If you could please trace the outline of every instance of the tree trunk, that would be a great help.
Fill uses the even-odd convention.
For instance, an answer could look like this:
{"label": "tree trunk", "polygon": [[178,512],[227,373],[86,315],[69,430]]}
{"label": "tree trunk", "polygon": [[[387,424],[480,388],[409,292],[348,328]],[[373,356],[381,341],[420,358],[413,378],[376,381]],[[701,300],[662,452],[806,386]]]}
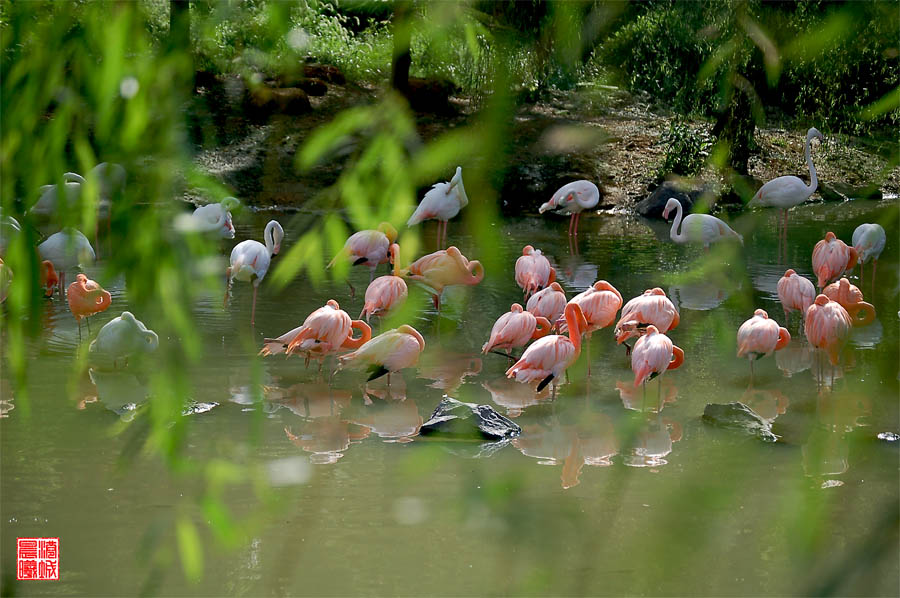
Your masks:
{"label": "tree trunk", "polygon": [[189,73],[190,83],[193,87],[194,78],[193,55],[192,55],[190,31],[190,0],[170,0],[169,35],[168,39],[171,50],[184,53],[185,57],[189,62],[187,74]]}
{"label": "tree trunk", "polygon": [[395,0],[392,20],[393,32],[392,84],[394,88],[403,93],[408,92],[409,82],[409,73],[411,65],[411,49],[410,4],[410,0]]}
{"label": "tree trunk", "polygon": [[749,93],[739,80],[738,84],[732,85],[730,91],[726,106],[719,114],[712,132],[720,143],[726,143],[728,148],[728,159],[727,166],[740,175],[746,175],[748,171],[748,163],[754,141],[755,123],[755,117]]}

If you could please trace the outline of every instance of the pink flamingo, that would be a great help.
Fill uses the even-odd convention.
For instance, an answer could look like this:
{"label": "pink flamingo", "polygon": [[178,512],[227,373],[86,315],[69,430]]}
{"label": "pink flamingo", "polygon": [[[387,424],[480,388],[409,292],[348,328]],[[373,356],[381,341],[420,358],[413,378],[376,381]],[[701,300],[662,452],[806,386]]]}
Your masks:
{"label": "pink flamingo", "polygon": [[530,312],[537,317],[545,317],[554,327],[557,321],[561,318],[567,301],[565,293],[563,289],[558,282],[552,282],[549,286],[534,294],[528,299],[526,306],[526,311]]}
{"label": "pink flamingo", "polygon": [[390,386],[390,374],[412,366],[416,364],[420,355],[425,348],[425,341],[421,334],[415,329],[408,325],[403,325],[398,328],[387,331],[371,339],[353,352],[339,357],[339,369],[345,365],[354,366],[368,366],[368,382],[386,374]]}
{"label": "pink flamingo", "polygon": [[527,245],[523,248],[522,255],[517,260],[515,266],[515,278],[518,285],[524,289],[526,299],[536,292],[546,287],[556,279],[555,269],[551,267],[549,260],[538,250],[534,249],[532,245]]}
{"label": "pink flamingo", "polygon": [[[829,284],[823,290],[823,294],[827,296],[829,299],[838,303],[847,311],[850,316],[854,326],[863,326],[872,322],[875,318],[875,307],[863,300],[863,295],[859,288],[849,282],[848,278],[842,277],[840,281]],[[858,317],[862,311],[863,317]]]}
{"label": "pink flamingo", "polygon": [[440,310],[440,295],[445,287],[458,284],[473,285],[480,283],[484,276],[484,270],[482,264],[476,260],[469,261],[454,245],[445,250],[440,250],[422,257],[400,272],[403,277],[423,284],[432,293],[432,299],[436,309]]}
{"label": "pink flamingo", "polygon": [[769,318],[767,312],[761,309],[756,309],[753,317],[745,321],[740,327],[737,333],[737,357],[742,358],[746,357],[750,361],[751,377],[751,384],[753,377],[753,364],[754,360],[761,358],[785,347],[790,342],[791,337],[787,329],[778,326],[777,322]]}
{"label": "pink flamingo", "polygon": [[852,322],[849,313],[838,303],[831,300],[824,294],[819,294],[806,313],[805,320],[805,333],[812,347],[823,349],[829,356],[830,361],[833,366],[838,364],[840,351],[849,335]]}
{"label": "pink flamingo", "polygon": [[397,266],[399,257],[399,245],[393,243],[390,248],[390,257],[394,267],[392,275],[381,276],[372,281],[366,289],[363,309],[359,318],[365,317],[368,322],[371,315],[385,316],[391,311],[398,308],[404,304],[408,295],[408,289],[405,281],[399,275],[399,270]]}
{"label": "pink flamingo", "polygon": [[[672,302],[667,298],[664,291],[658,287],[647,290],[641,295],[632,299],[623,306],[621,316],[614,329],[617,344],[621,344],[630,338],[638,336],[644,333],[648,325],[652,325],[661,333],[667,332],[678,326],[680,319],[679,313]],[[626,342],[626,355],[632,351]]]}
{"label": "pink flamingo", "polygon": [[842,241],[836,238],[833,232],[828,231],[824,239],[815,244],[812,256],[812,265],[818,279],[817,286],[821,289],[829,282],[839,277],[846,271],[852,270],[859,258],[856,249],[848,246]]}
{"label": "pink flamingo", "polygon": [[549,333],[551,325],[545,317],[537,317],[528,311],[524,311],[520,304],[514,303],[508,312],[499,317],[491,329],[490,339],[483,345],[482,352],[486,354],[495,349],[507,349],[506,356],[511,359],[510,350],[519,347],[523,347],[531,340],[536,340],[545,336]]}
{"label": "pink flamingo", "polygon": [[[362,320],[352,320],[346,312],[340,309],[338,302],[334,300],[328,300],[326,305],[314,311],[307,317],[302,325],[274,339],[266,338],[260,355],[272,355],[284,352],[289,355],[295,352],[305,352],[307,365],[312,355],[320,359],[320,370],[325,356],[343,349],[356,349],[371,338],[371,328]],[[352,329],[361,330],[361,335],[354,339],[352,335]]]}
{"label": "pink flamingo", "polygon": [[78,324],[79,336],[81,332],[80,326],[82,318],[86,319],[89,333],[90,329],[88,317],[106,310],[111,305],[111,295],[96,282],[87,278],[84,274],[79,273],[76,277],[76,281],[70,284],[67,290],[67,298],[70,309]]}
{"label": "pink flamingo", "polygon": [[517,381],[525,383],[540,380],[536,391],[541,392],[551,381],[560,377],[565,370],[577,360],[581,350],[581,335],[587,327],[587,322],[579,305],[569,302],[564,311],[569,336],[555,335],[545,336],[528,347],[520,359],[506,371],[507,378],[515,377]]}
{"label": "pink flamingo", "polygon": [[600,193],[598,187],[589,180],[579,180],[567,184],[556,191],[548,202],[541,205],[539,209],[540,214],[550,211],[564,215],[571,215],[568,235],[577,237],[581,211],[593,209],[599,203]]}
{"label": "pink flamingo", "polygon": [[782,278],[777,282],[777,293],[784,310],[786,323],[789,317],[789,313],[795,310],[799,310],[801,315],[801,323],[808,307],[813,303],[816,295],[815,288],[811,281],[799,275],[792,269],[788,269]]}
{"label": "pink flamingo", "polygon": [[461,167],[457,167],[454,175],[449,182],[436,183],[426,194],[409,219],[406,226],[410,227],[428,219],[435,219],[439,221],[438,230],[438,247],[442,247],[446,241],[447,227],[448,221],[456,216],[462,208],[468,204],[468,200],[463,183]]}
{"label": "pink flamingo", "polygon": [[[646,394],[646,382],[662,374],[669,369],[676,369],[682,365],[684,360],[684,352],[678,347],[673,345],[672,341],[652,324],[647,327],[645,334],[638,339],[631,354],[631,364],[632,370],[635,374],[634,387],[644,385],[644,394]],[[658,404],[660,390],[658,386]]]}
{"label": "pink flamingo", "polygon": [[[398,234],[396,230],[390,223],[383,222],[374,230],[365,230],[356,232],[348,238],[340,252],[332,260],[326,268],[331,268],[340,259],[351,259],[353,265],[366,265],[370,270],[370,284],[374,278],[374,274],[378,265],[390,262],[390,247],[396,241]],[[355,297],[355,289],[348,279],[351,295]]]}
{"label": "pink flamingo", "polygon": [[40,285],[45,291],[45,297],[51,297],[59,284],[60,279],[52,263],[48,260],[43,260],[40,265],[39,276]]}
{"label": "pink flamingo", "polygon": [[586,337],[585,341],[587,356],[587,372],[590,376],[590,343],[592,332],[604,328],[613,324],[617,313],[623,303],[622,296],[616,288],[605,280],[599,280],[586,290],[571,299],[569,303],[576,303],[581,307],[587,322]]}
{"label": "pink flamingo", "polygon": [[872,290],[874,293],[874,282],[878,259],[883,250],[886,243],[886,234],[883,227],[874,223],[865,223],[858,226],[854,231],[852,238],[852,242],[854,247],[857,251],[859,257],[860,273],[860,283],[863,284],[864,264],[871,260],[873,262],[872,275]]}

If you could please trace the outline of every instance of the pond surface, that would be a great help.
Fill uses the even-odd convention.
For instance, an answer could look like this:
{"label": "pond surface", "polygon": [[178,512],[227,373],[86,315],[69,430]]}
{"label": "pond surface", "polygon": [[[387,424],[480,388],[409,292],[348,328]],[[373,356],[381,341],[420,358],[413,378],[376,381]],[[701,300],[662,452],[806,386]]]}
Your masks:
{"label": "pond surface", "polygon": [[[23,582],[15,588],[20,595],[129,595],[142,591],[167,595],[487,595],[491,594],[686,595],[823,594],[896,595],[898,584],[898,446],[877,436],[898,431],[898,204],[892,201],[804,205],[791,213],[787,259],[778,260],[776,210],[725,216],[745,238],[745,247],[711,251],[672,245],[666,224],[620,215],[582,217],[579,255],[569,255],[566,220],[534,217],[495,224],[501,255],[487,261],[485,279],[478,287],[450,288],[439,316],[424,293],[411,292],[409,323],[424,334],[427,346],[417,368],[366,387],[363,372],[339,372],[330,386],[299,358],[255,358],[262,340],[289,331],[332,296],[356,318],[369,272],[357,268],[351,275],[359,294],[351,300],[345,284],[331,281],[316,289],[300,277],[279,293],[265,283],[260,288],[255,329],[249,329],[250,285],[237,282],[227,312],[217,296],[195,306],[207,357],[190,370],[196,412],[189,416],[187,455],[256,465],[277,488],[263,505],[249,482],[229,486],[222,499],[247,533],[226,550],[205,524],[214,514],[202,508],[196,476],[169,472],[158,458],[125,458],[139,450],[148,374],[132,368],[70,379],[79,339],[75,321],[59,299],[46,302],[42,335],[30,348],[30,413],[25,414],[5,373],[2,381],[2,565],[7,582],[14,569],[14,537],[60,537],[61,582]],[[601,278],[615,285],[626,300],[659,285],[677,302],[682,322],[669,335],[686,353],[685,365],[649,385],[646,396],[633,388],[629,361],[608,328],[592,335],[589,379],[584,352],[554,398],[505,379],[506,358],[479,353],[494,320],[523,297],[513,278],[513,263],[526,243],[548,254],[569,297]],[[774,286],[788,266],[811,279],[811,248],[829,229],[848,242],[856,225],[880,221],[889,232],[874,291],[863,290],[878,312],[874,324],[855,330],[839,367],[818,369],[793,314],[789,348],[756,362],[752,387],[748,363],[735,357],[735,331],[759,306],[784,325]],[[509,444],[492,447],[419,438],[418,430],[444,395],[492,406],[520,424],[524,434]],[[769,421],[780,440],[772,444],[706,425],[699,419],[708,403],[744,402]],[[204,549],[203,580],[190,583],[182,573],[171,523],[184,515],[197,523]],[[236,222],[238,238],[260,238],[266,220],[277,216],[286,226],[285,248],[298,237],[291,215],[245,214]],[[127,307],[124,280],[103,280],[102,263],[87,271],[113,293],[113,307],[93,320],[92,332]],[[486,259],[462,222],[451,222],[448,239],[471,259]],[[425,250],[432,251],[435,227],[424,228]],[[180,339],[160,338],[160,351]]]}

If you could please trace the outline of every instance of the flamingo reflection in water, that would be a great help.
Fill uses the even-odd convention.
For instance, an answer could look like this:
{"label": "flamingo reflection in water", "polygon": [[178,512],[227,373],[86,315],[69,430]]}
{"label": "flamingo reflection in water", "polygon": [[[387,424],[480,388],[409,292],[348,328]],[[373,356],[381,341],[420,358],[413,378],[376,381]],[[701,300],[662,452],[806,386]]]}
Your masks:
{"label": "flamingo reflection in water", "polygon": [[550,389],[546,388],[536,393],[532,387],[507,378],[502,377],[491,381],[482,383],[482,387],[490,393],[494,403],[505,408],[507,417],[514,418],[519,416],[528,408],[548,401],[551,397]]}
{"label": "flamingo reflection in water", "polygon": [[624,442],[623,455],[623,461],[626,466],[635,467],[654,467],[667,464],[665,457],[672,452],[674,443],[680,441],[682,437],[682,425],[678,422],[657,414],[646,414],[641,416],[635,415],[643,418],[631,437]]}
{"label": "flamingo reflection in water", "polygon": [[741,397],[740,402],[748,406],[758,415],[770,423],[785,412],[790,403],[789,399],[778,389],[767,389],[755,387],[751,383]]}
{"label": "flamingo reflection in water", "polygon": [[314,464],[335,464],[352,443],[357,443],[369,436],[370,432],[369,428],[352,423],[337,416],[312,419],[301,424],[299,433],[295,434],[289,425],[284,428],[287,438],[302,450],[310,454],[310,462]]}
{"label": "flamingo reflection in water", "polygon": [[[849,440],[847,435],[860,426],[865,425],[861,420],[871,414],[871,403],[865,395],[842,395],[820,392],[816,404],[816,423],[806,442],[801,448],[804,472],[808,477],[823,478],[842,475],[849,470],[850,462]],[[842,480],[824,479],[821,487],[831,487],[843,485]]]}
{"label": "flamingo reflection in water", "polygon": [[659,378],[660,392],[661,397],[658,404],[654,405],[647,405],[643,391],[639,394],[632,381],[617,381],[615,387],[617,391],[625,409],[634,411],[661,412],[666,406],[677,402],[678,393],[678,389],[673,380],[665,377]]}
{"label": "flamingo reflection in water", "polygon": [[811,368],[813,356],[813,349],[808,343],[801,341],[791,343],[775,354],[776,366],[783,372],[784,377],[791,377],[795,374],[799,373]]}
{"label": "flamingo reflection in water", "polygon": [[353,423],[367,428],[377,436],[388,442],[409,443],[417,436],[424,421],[414,400],[410,399],[400,400],[379,400],[373,401],[368,398],[369,394],[368,388],[366,392],[368,402],[363,412],[351,419]]}
{"label": "flamingo reflection in water", "polygon": [[482,359],[476,355],[469,353],[459,353],[443,351],[439,353],[424,354],[422,359],[417,368],[418,376],[432,381],[428,386],[432,388],[439,389],[449,394],[457,390],[468,377],[479,374],[482,369]]}

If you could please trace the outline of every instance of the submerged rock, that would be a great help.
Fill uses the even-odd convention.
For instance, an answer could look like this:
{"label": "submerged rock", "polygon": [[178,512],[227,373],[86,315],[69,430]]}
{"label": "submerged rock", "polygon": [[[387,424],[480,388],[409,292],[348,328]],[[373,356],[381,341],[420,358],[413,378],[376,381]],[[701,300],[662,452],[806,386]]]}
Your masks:
{"label": "submerged rock", "polygon": [[825,201],[845,201],[855,199],[866,199],[879,200],[883,199],[883,195],[880,189],[877,185],[871,185],[864,187],[856,187],[840,182],[821,182],[818,188],[818,192]]}
{"label": "submerged rock", "polygon": [[706,404],[702,418],[703,422],[718,427],[736,430],[755,436],[767,442],[775,442],[779,438],[772,432],[771,424],[746,405],[739,402],[725,404]]}
{"label": "submerged rock", "polygon": [[465,403],[446,396],[438,405],[428,421],[423,424],[420,429],[420,436],[439,435],[457,439],[490,440],[505,440],[521,435],[521,429],[516,423],[500,414],[488,405],[480,405],[472,403]]}
{"label": "submerged rock", "polygon": [[635,211],[640,215],[649,218],[654,218],[661,219],[666,204],[669,198],[676,198],[682,205],[685,214],[690,213],[694,204],[699,198],[701,194],[701,190],[695,190],[687,191],[677,184],[671,181],[665,181],[653,190],[649,196],[639,202],[635,206]]}

